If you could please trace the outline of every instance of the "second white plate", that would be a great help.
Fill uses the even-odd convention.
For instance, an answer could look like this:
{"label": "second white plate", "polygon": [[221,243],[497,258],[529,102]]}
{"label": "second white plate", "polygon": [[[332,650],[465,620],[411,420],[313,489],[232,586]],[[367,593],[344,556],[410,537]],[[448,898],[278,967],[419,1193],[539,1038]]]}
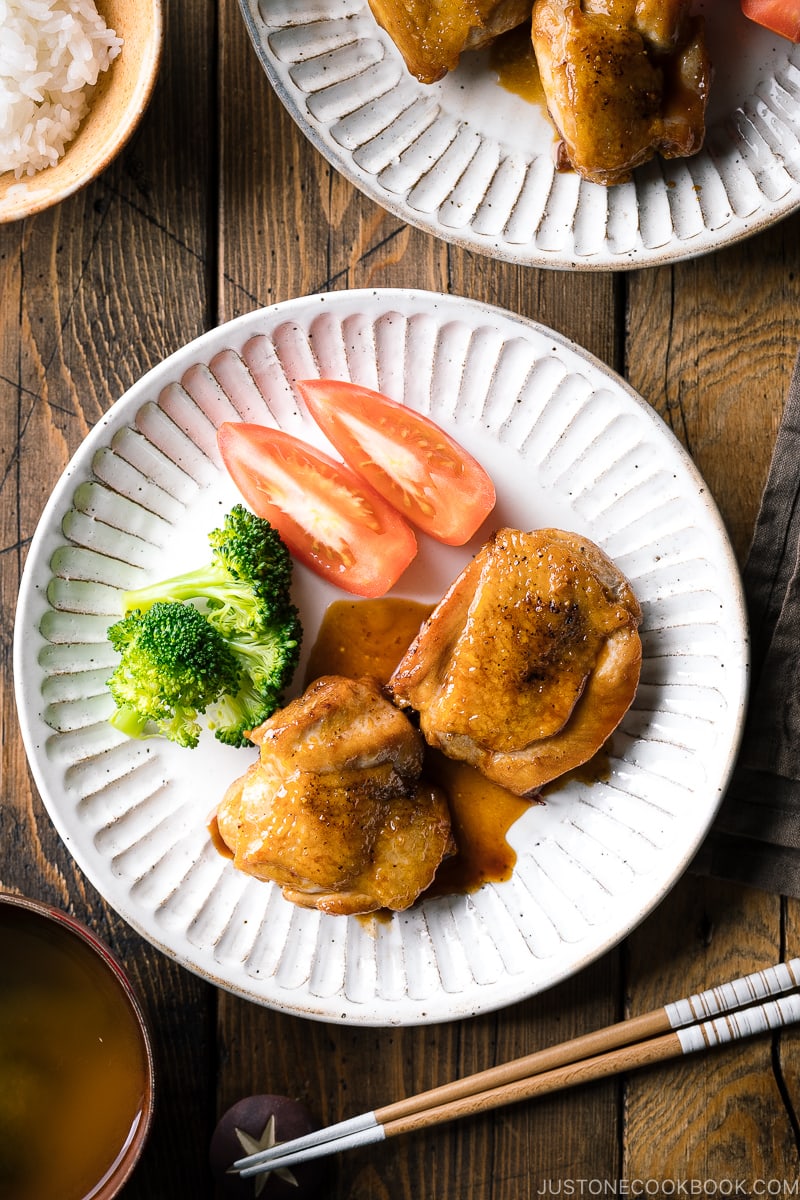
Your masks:
{"label": "second white plate", "polygon": [[[556,333],[507,313],[456,297],[396,291],[311,296],[247,315],[196,340],[142,378],[90,433],[55,489],[31,545],[20,594],[13,654],[20,722],[34,777],[51,818],[86,876],[131,925],[186,967],[251,1000],[313,1018],[386,1026],[459,1018],[504,1005],[551,986],[614,944],[651,910],[689,863],[716,812],[739,741],[746,686],[747,646],[739,577],[716,509],[689,458],[654,412],[617,377]],[[496,524],[528,528],[556,526],[582,533],[604,547],[630,579],[642,604],[644,661],[639,693],[612,741],[607,772],[594,785],[572,778],[511,829],[518,862],[511,880],[468,894],[427,900],[387,921],[332,917],[288,904],[278,889],[238,873],[213,847],[205,822],[225,790],[256,754],[222,746],[208,734],[193,752],[159,741],[127,741],[107,723],[113,707],[104,683],[115,661],[105,633],[120,611],[120,590],[196,565],[208,556],[207,535],[237,496],[218,458],[215,431],[221,420],[260,420],[325,445],[292,388],[293,380],[318,375],[355,379],[434,417],[484,463],[497,485]],[[448,549],[421,535],[419,555],[394,593],[436,601],[479,543]],[[340,593],[298,566],[295,591],[310,648],[326,605]]]}
{"label": "second white plate", "polygon": [[367,0],[239,0],[252,43],[278,96],[317,149],[366,195],[407,222],[448,241],[497,258],[531,266],[591,270],[618,270],[674,262],[714,250],[771,225],[800,206],[800,48],[745,19],[738,3],[697,0],[694,7],[705,16],[714,69],[704,149],[693,158],[653,162],[639,169],[631,183],[607,189],[553,169],[553,130],[543,110],[500,87],[484,53],[464,54],[457,70],[435,85],[423,85],[409,75],[395,46],[372,17]]}

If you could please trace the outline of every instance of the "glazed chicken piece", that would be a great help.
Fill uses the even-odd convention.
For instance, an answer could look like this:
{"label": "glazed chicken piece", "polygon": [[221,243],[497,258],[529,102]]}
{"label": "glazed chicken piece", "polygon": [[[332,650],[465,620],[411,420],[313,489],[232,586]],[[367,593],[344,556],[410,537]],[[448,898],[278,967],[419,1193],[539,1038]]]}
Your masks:
{"label": "glazed chicken piece", "polygon": [[229,788],[215,815],[219,836],[233,854],[234,866],[247,873],[278,884],[289,901],[337,915],[363,913],[385,908],[400,910],[409,907],[430,884],[443,857],[453,851],[448,807],[443,792],[420,781],[424,742],[405,714],[389,703],[374,680],[324,676],[253,732],[252,738],[260,747],[260,760]]}
{"label": "glazed chicken piece", "polygon": [[689,0],[535,0],[531,37],[549,112],[561,139],[555,155],[559,169],[574,168],[583,178],[608,186],[628,180],[634,169],[658,153],[667,158],[691,156],[701,148],[705,132],[705,113],[710,75],[702,18],[690,15]]}
{"label": "glazed chicken piece", "polygon": [[485,545],[457,579],[423,626],[389,681],[388,690],[398,704],[417,710],[425,739],[449,757],[469,763],[493,781],[519,795],[533,796],[544,784],[589,759],[609,737],[631,704],[638,684],[641,659],[640,607],[627,580],[597,546],[578,535],[550,529],[527,533],[504,528]]}
{"label": "glazed chicken piece", "polygon": [[433,83],[455,68],[463,51],[482,47],[501,34],[529,20],[532,0],[456,0],[368,0],[376,20],[387,32],[404,58],[408,70],[423,83]]}

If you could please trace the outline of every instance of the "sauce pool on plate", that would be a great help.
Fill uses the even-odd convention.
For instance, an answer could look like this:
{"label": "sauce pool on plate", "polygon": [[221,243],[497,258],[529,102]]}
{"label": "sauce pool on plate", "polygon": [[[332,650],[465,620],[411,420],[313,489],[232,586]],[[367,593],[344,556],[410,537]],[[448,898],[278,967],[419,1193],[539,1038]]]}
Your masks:
{"label": "sauce pool on plate", "polygon": [[519,797],[487,779],[471,766],[447,758],[436,750],[430,750],[427,755],[425,773],[447,796],[458,853],[441,864],[433,883],[426,894],[430,896],[468,893],[488,882],[499,882],[510,878],[516,861],[516,854],[506,838],[510,828],[536,801]]}
{"label": "sauce pool on plate", "polygon": [[537,105],[546,111],[547,107],[546,100],[532,45],[530,23],[510,31],[497,39],[490,49],[490,65],[497,74],[500,85],[507,91],[530,103]]}
{"label": "sauce pool on plate", "polygon": [[424,621],[432,610],[432,606],[404,598],[386,597],[372,600],[334,601],[326,610],[315,642],[311,650],[306,675],[306,684],[324,674],[344,675],[351,678],[369,675],[383,683],[387,681]]}

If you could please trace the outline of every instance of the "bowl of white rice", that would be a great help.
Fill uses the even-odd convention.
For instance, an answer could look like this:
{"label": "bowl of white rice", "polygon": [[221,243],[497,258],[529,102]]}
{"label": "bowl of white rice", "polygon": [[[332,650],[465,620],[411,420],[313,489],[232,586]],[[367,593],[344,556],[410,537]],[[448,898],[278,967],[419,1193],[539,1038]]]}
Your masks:
{"label": "bowl of white rice", "polygon": [[59,202],[79,190],[103,171],[128,141],[147,106],[157,76],[163,39],[162,0],[0,0],[0,223],[20,220]]}

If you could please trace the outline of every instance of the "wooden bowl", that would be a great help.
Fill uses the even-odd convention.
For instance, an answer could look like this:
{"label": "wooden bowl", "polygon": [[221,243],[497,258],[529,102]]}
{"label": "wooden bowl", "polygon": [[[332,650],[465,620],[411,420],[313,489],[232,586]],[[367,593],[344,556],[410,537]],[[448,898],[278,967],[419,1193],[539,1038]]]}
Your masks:
{"label": "wooden bowl", "polygon": [[80,922],[45,904],[0,891],[0,1074],[5,1082],[0,1092],[0,1175],[3,1197],[59,1196],[66,1200],[113,1200],[128,1179],[145,1145],[152,1119],[154,1074],[151,1045],[143,1013],[124,971],[107,946]]}
{"label": "wooden bowl", "polygon": [[76,135],[56,164],[17,180],[13,171],[0,174],[0,224],[18,220],[58,203],[87,184],[103,171],[128,141],[146,108],[157,76],[163,41],[162,0],[96,0],[97,11],[124,42],[120,53],[98,80],[89,110]]}

